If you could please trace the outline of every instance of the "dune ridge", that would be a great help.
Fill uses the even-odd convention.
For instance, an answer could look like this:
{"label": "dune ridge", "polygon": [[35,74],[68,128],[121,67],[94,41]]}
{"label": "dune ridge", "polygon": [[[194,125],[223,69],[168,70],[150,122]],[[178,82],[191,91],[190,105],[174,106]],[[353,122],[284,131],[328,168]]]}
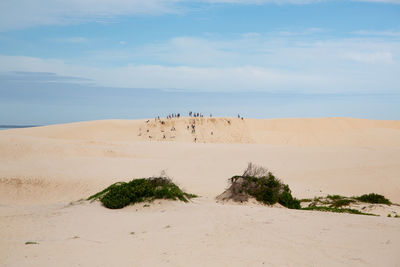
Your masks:
{"label": "dune ridge", "polygon": [[[400,170],[396,163],[400,161],[400,121],[382,121],[342,118],[300,119],[265,119],[209,118],[180,118],[165,120],[112,120],[81,122],[32,128],[5,130],[0,132],[0,200],[4,203],[40,203],[75,200],[90,195],[113,182],[154,175],[166,169],[179,183],[195,193],[203,196],[214,197],[225,189],[227,178],[240,173],[250,160],[270,168],[292,186],[297,196],[312,197],[322,192],[344,194],[381,193],[399,202],[400,183],[395,175]],[[194,123],[195,132],[191,127]]]}
{"label": "dune ridge", "polygon": [[22,129],[16,129],[0,132],[0,136],[4,134],[24,135],[57,139],[74,140],[113,141],[117,142],[128,141],[161,141],[184,142],[217,143],[239,143],[307,146],[327,146],[334,145],[357,146],[377,146],[396,147],[400,146],[400,121],[386,120],[376,120],[345,118],[276,119],[252,119],[224,118],[191,118],[186,117],[181,118],[154,120],[156,119],[140,120],[108,120],[81,122]]}

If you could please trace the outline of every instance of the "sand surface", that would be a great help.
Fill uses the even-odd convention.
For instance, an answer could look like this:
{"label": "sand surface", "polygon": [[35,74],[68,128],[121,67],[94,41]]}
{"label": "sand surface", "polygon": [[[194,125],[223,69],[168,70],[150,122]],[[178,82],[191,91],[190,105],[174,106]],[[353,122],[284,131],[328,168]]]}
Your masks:
{"label": "sand surface", "polygon": [[[96,121],[32,128],[0,131],[0,266],[197,266],[323,266],[400,266],[400,219],[354,215],[291,210],[254,205],[217,204],[214,198],[227,187],[227,179],[236,174],[240,174],[250,161],[267,167],[290,186],[296,197],[303,198],[329,194],[356,195],[373,192],[383,194],[393,202],[400,203],[400,121],[378,121],[346,118],[245,120],[227,118],[183,118],[159,121],[154,119],[133,121],[121,120]],[[89,196],[114,182],[159,174],[163,169],[186,191],[202,196],[190,203],[162,201],[151,206],[136,205],[120,210],[108,210],[98,203],[72,202]],[[28,241],[36,241],[37,245],[24,245]],[[397,206],[385,207],[397,211]]]}

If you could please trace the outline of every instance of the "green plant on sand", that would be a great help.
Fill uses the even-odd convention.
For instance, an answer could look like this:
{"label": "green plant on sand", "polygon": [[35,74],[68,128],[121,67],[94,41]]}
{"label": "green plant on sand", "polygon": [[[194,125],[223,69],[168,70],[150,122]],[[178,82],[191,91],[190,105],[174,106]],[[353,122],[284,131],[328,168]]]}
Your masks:
{"label": "green plant on sand", "polygon": [[313,199],[304,199],[300,200],[301,203],[310,202],[307,207],[303,207],[302,209],[307,210],[312,210],[332,212],[345,213],[355,214],[370,215],[374,215],[376,214],[365,213],[361,211],[356,209],[350,208],[350,204],[360,204],[360,202],[376,204],[382,204],[391,205],[391,202],[383,196],[375,193],[371,193],[369,194],[365,194],[361,196],[357,197],[347,197],[339,195],[329,195],[325,197],[316,197]]}
{"label": "green plant on sand", "polygon": [[35,245],[40,243],[33,241],[28,241],[24,243],[26,244],[24,245]]}
{"label": "green plant on sand", "polygon": [[392,203],[386,198],[382,195],[377,194],[373,193],[369,193],[371,194],[365,194],[358,197],[354,197],[359,201],[369,203],[378,204],[382,204],[391,205]]}
{"label": "green plant on sand", "polygon": [[220,200],[228,200],[230,199],[237,202],[247,201],[250,197],[254,197],[256,200],[265,204],[272,205],[276,203],[279,203],[284,206],[291,209],[300,209],[300,202],[292,196],[289,186],[283,183],[265,168],[249,163],[242,176],[234,176],[229,179],[231,186],[223,193],[216,198]]}
{"label": "green plant on sand", "polygon": [[365,213],[355,209],[345,208],[338,208],[326,206],[308,206],[310,207],[301,208],[304,210],[311,210],[327,212],[343,213],[356,214],[362,215],[379,216],[374,214],[369,213]]}
{"label": "green plant on sand", "polygon": [[196,195],[187,193],[183,191],[176,185],[172,182],[170,178],[162,176],[163,177],[157,177],[134,179],[129,182],[118,182],[111,185],[105,189],[89,197],[88,200],[100,200],[105,207],[112,209],[119,209],[131,204],[147,201],[151,201],[155,199],[163,199],[180,200],[186,202],[191,198],[197,197]]}

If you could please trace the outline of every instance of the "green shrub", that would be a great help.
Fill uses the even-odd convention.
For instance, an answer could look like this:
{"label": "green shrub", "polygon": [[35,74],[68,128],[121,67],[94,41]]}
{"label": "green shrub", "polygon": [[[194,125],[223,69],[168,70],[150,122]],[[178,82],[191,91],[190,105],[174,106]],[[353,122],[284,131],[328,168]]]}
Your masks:
{"label": "green shrub", "polygon": [[111,188],[105,195],[100,198],[100,199],[104,206],[111,209],[117,209],[122,208],[130,204],[131,202],[129,186],[125,185],[120,185],[116,187]]}
{"label": "green shrub", "polygon": [[283,191],[281,195],[280,194],[279,203],[282,205],[291,209],[300,209],[300,201],[292,196],[291,193],[290,189],[288,187],[288,190]]}
{"label": "green shrub", "polygon": [[291,195],[291,191],[288,185],[284,184],[270,172],[265,168],[249,163],[248,167],[241,176],[233,176],[230,180],[231,186],[221,196],[228,192],[229,198],[235,201],[247,201],[250,195],[257,200],[265,204],[271,205],[278,203],[288,208],[295,209],[300,209],[300,201],[295,198]]}
{"label": "green shrub", "polygon": [[105,207],[112,209],[119,209],[131,204],[146,201],[151,201],[155,199],[165,199],[180,200],[186,202],[191,198],[197,197],[195,196],[197,195],[185,193],[167,177],[154,177],[150,178],[134,179],[129,182],[118,182],[95,194],[89,197],[88,200],[100,200]]}
{"label": "green shrub", "polygon": [[362,202],[364,202],[376,204],[382,204],[391,205],[392,203],[386,198],[382,195],[377,194],[373,193],[369,193],[371,194],[365,194],[361,196],[357,197],[354,198]]}

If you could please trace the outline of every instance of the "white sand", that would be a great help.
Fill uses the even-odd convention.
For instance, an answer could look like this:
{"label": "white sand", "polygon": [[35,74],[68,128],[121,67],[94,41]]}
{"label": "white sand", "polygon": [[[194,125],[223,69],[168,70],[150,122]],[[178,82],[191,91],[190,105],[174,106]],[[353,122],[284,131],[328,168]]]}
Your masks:
{"label": "white sand", "polygon": [[[400,266],[400,219],[380,217],[300,211],[249,205],[216,204],[214,197],[225,190],[229,176],[241,173],[249,161],[266,166],[291,187],[294,195],[300,198],[328,194],[357,195],[373,192],[383,194],[394,202],[400,203],[400,121],[379,121],[343,118],[305,119],[244,120],[224,118],[197,118],[195,134],[186,128],[194,119],[182,118],[166,121],[165,125],[153,120],[127,121],[118,120],[86,122],[25,129],[0,131],[0,265],[9,266],[142,266],[157,265],[184,266],[198,265],[229,266],[285,265],[294,266],[356,266],[363,265]],[[106,209],[97,203],[86,203],[70,206],[70,202],[89,196],[114,182],[159,174],[164,169],[183,189],[202,196],[190,204],[165,202],[146,209],[139,205],[115,211]],[[25,245],[25,241],[37,241],[39,245]]]}

